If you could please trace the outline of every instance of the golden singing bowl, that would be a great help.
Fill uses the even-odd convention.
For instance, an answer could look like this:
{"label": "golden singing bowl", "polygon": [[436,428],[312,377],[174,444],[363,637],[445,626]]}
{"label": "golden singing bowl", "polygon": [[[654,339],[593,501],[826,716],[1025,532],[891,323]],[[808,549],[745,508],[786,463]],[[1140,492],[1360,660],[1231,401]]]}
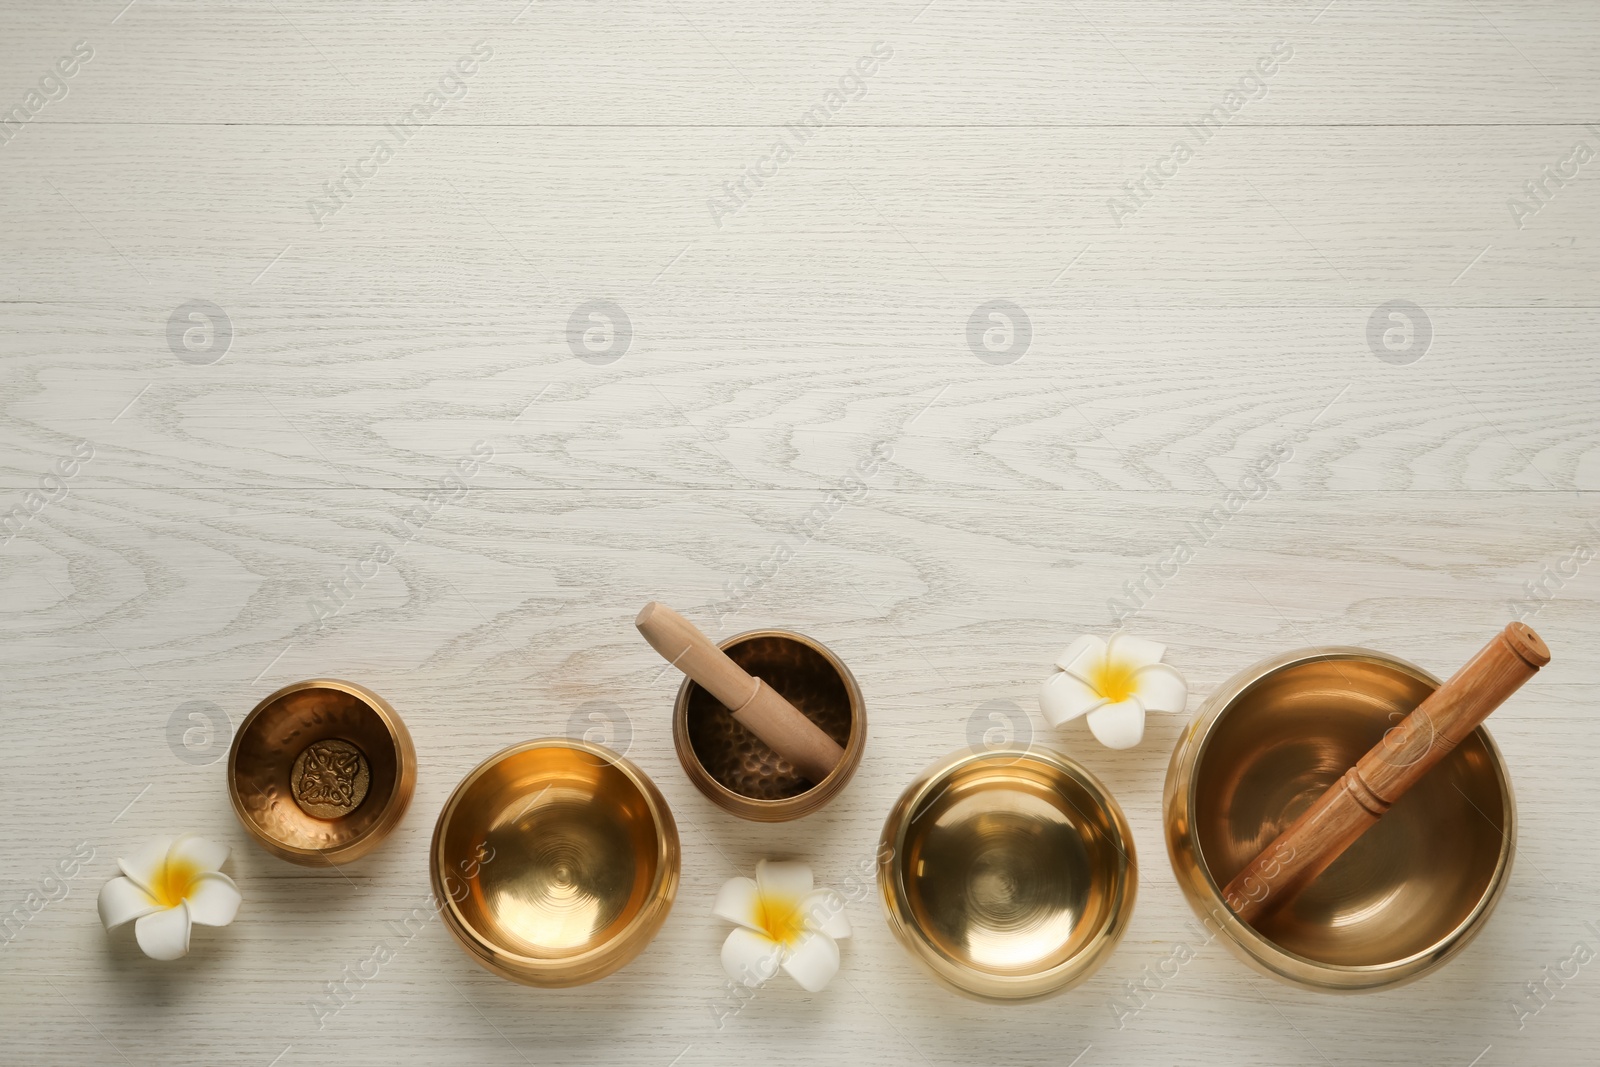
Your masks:
{"label": "golden singing bowl", "polygon": [[1440,683],[1432,675],[1396,657],[1364,649],[1344,647],[1294,652],[1270,658],[1236,675],[1208,699],[1181,737],[1169,767],[1164,794],[1166,843],[1180,887],[1209,932],[1256,970],[1295,986],[1326,992],[1370,991],[1399,985],[1435,970],[1464,948],[1482,928],[1508,881],[1516,834],[1512,789],[1499,751],[1482,726],[1466,738],[1313,883],[1252,927],[1239,921],[1222,901],[1222,887]]}
{"label": "golden singing bowl", "polygon": [[717,699],[686,677],[674,703],[673,736],[679,761],[693,784],[718,806],[742,818],[766,822],[791,820],[813,812],[840,793],[854,775],[864,752],[867,730],[865,703],[857,682],[844,663],[819,642],[790,631],[767,629],[738,634],[718,644],[736,664],[774,689],[833,738],[844,749],[844,757],[823,782],[812,784],[737,721]]}
{"label": "golden singing bowl", "polygon": [[440,814],[430,848],[430,877],[445,925],[471,958],[495,974],[530,986],[571,987],[603,978],[632,960],[658,932],[672,905],[679,881],[680,851],[676,825],[664,799],[645,773],[606,747],[568,738],[543,738],[507,748],[480,764],[455,788]]}
{"label": "golden singing bowl", "polygon": [[1122,810],[1098,780],[1077,763],[1048,749],[1036,747],[956,754],[934,765],[909,786],[890,811],[880,838],[878,881],[889,925],[903,946],[947,988],[983,1000],[1012,1001],[1042,997],[1069,988],[1091,975],[1114,950],[1130,922],[1138,884],[1133,839]]}
{"label": "golden singing bowl", "polygon": [[246,717],[232,740],[228,760],[228,786],[233,809],[246,830],[270,853],[297,864],[312,866],[349,862],[371,851],[396,827],[411,801],[416,779],[416,758],[410,734],[393,708],[375,693],[355,683],[315,678],[286,686],[267,696]]}

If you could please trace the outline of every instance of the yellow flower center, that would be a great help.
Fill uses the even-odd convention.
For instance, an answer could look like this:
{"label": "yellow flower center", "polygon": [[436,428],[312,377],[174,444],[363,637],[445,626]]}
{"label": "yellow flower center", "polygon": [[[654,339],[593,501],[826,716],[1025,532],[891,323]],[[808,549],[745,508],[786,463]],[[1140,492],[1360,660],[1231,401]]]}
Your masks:
{"label": "yellow flower center", "polygon": [[1130,698],[1136,690],[1135,674],[1131,664],[1124,660],[1115,660],[1108,656],[1091,675],[1090,683],[1098,693],[1112,703],[1119,703]]}
{"label": "yellow flower center", "polygon": [[198,867],[188,860],[168,858],[162,864],[153,878],[151,887],[153,899],[163,908],[174,908],[189,895],[200,873]]}
{"label": "yellow flower center", "polygon": [[791,898],[762,895],[760,903],[760,924],[769,938],[782,945],[789,946],[797,942],[804,932],[804,916],[800,907],[800,901]]}

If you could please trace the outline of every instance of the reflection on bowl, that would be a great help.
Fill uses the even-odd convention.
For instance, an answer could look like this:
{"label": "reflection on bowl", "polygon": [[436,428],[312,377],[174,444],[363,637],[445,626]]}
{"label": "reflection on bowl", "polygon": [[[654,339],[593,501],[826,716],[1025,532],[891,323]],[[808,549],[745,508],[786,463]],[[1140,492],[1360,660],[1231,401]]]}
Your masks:
{"label": "reflection on bowl", "polygon": [[439,816],[430,853],[430,875],[446,926],[470,956],[490,971],[523,984],[552,987],[583,984],[608,975],[635,957],[656,934],[672,905],[679,879],[679,843],[675,823],[661,794],[641,771],[607,748],[574,739],[546,738],[507,748],[477,767],[457,786]]}
{"label": "reflection on bowl", "polygon": [[1432,971],[1456,954],[1479,932],[1506,885],[1515,839],[1514,802],[1501,755],[1482,726],[1470,735],[1311,885],[1260,920],[1256,929],[1242,923],[1222,904],[1221,888],[1440,683],[1405,660],[1356,647],[1298,651],[1269,659],[1238,674],[1208,699],[1181,738],[1169,767],[1164,800],[1166,839],[1178,882],[1195,911],[1234,953],[1261,972],[1301,987],[1326,991],[1362,991],[1394,986]]}
{"label": "reflection on bowl", "polygon": [[889,923],[901,943],[947,987],[974,997],[1002,1001],[1028,999],[1059,992],[1087,978],[1107,958],[1128,926],[1136,893],[1136,870],[1132,837],[1121,809],[1098,781],[1078,764],[1048,749],[1034,748],[956,754],[930,768],[904,792],[886,820],[880,843],[879,885]]}

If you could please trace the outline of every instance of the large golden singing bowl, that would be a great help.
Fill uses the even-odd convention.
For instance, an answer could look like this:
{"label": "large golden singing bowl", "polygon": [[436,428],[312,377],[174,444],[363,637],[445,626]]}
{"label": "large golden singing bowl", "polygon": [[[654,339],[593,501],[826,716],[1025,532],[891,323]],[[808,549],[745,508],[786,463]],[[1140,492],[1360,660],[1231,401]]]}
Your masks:
{"label": "large golden singing bowl", "polygon": [[672,906],[679,880],[680,854],[676,825],[663,797],[643,771],[607,748],[576,739],[546,738],[506,748],[479,765],[455,788],[438,817],[430,852],[430,877],[445,925],[471,958],[493,973],[524,984],[547,987],[575,986],[605,977],[633,959],[657,933]]}
{"label": "large golden singing bowl", "polygon": [[354,683],[316,678],[289,685],[267,696],[247,716],[232,740],[227,764],[229,793],[237,817],[253,838],[272,854],[301,865],[316,866],[349,862],[371,851],[395,828],[409,805],[416,782],[416,758],[410,734],[393,708],[374,692]]}
{"label": "large golden singing bowl", "polygon": [[834,739],[844,749],[844,757],[822,783],[811,783],[740,723],[715,697],[686,677],[674,704],[673,735],[678,759],[693,784],[714,803],[741,818],[767,822],[792,820],[817,810],[843,790],[855,773],[865,749],[867,729],[865,703],[857,682],[844,663],[818,641],[790,631],[768,629],[741,633],[718,644],[736,664],[774,689]]}
{"label": "large golden singing bowl", "polygon": [[907,788],[889,814],[880,839],[879,885],[889,925],[902,944],[946,987],[983,1000],[1010,1001],[1036,998],[1064,990],[1090,976],[1112,952],[1131,921],[1137,878],[1132,837],[1121,808],[1095,777],[1073,761],[1043,747],[959,753],[934,765]]}
{"label": "large golden singing bowl", "polygon": [[1251,927],[1239,921],[1222,901],[1221,888],[1440,683],[1434,676],[1396,657],[1356,647],[1292,652],[1263,661],[1233,677],[1207,700],[1182,736],[1170,762],[1164,797],[1166,841],[1178,883],[1207,929],[1254,969],[1290,984],[1325,992],[1369,991],[1394,986],[1430,973],[1459,952],[1480,931],[1507,884],[1516,835],[1512,790],[1500,753],[1482,726],[1472,733],[1306,889]]}

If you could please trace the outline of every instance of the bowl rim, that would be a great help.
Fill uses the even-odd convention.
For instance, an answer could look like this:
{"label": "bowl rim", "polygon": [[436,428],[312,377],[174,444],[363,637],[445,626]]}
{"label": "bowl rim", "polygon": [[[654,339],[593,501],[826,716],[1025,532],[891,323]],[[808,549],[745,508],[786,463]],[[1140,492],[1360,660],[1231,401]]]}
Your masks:
{"label": "bowl rim", "polygon": [[[319,858],[335,864],[358,858],[377,846],[397,825],[408,808],[414,792],[417,771],[414,744],[402,719],[385,698],[361,684],[334,678],[311,678],[288,684],[263,697],[244,718],[233,734],[226,762],[228,788],[231,804],[238,820],[255,840],[280,858],[300,862]],[[397,763],[397,771],[388,796],[384,797],[379,815],[368,827],[338,847],[322,849],[295,845],[270,834],[250,816],[240,794],[237,775],[237,763],[244,739],[251,726],[271,706],[286,696],[313,689],[331,690],[353,696],[379,717],[390,740]]]}
{"label": "bowl rim", "polygon": [[[1434,674],[1400,657],[1374,649],[1344,645],[1310,647],[1269,656],[1236,673],[1209,695],[1180,735],[1171,757],[1164,789],[1163,822],[1169,858],[1182,893],[1201,922],[1216,921],[1229,950],[1259,972],[1299,987],[1339,993],[1371,992],[1402,985],[1430,974],[1459,953],[1478,935],[1509,884],[1517,834],[1515,795],[1504,757],[1484,723],[1473,731],[1486,749],[1502,792],[1501,846],[1486,889],[1467,914],[1431,946],[1389,962],[1359,965],[1326,963],[1283,948],[1240,920],[1223,902],[1223,896],[1198,841],[1192,815],[1197,804],[1198,768],[1226,710],[1257,684],[1282,671],[1305,664],[1337,660],[1362,660],[1392,668],[1436,690],[1442,683]],[[1202,887],[1209,893],[1209,916],[1195,894]],[[1175,788],[1175,778],[1186,767],[1187,779],[1181,793]],[[1181,846],[1193,859],[1186,864],[1178,853]],[[1174,827],[1180,822],[1188,829],[1180,835]]]}
{"label": "bowl rim", "polygon": [[[897,939],[943,986],[965,996],[984,1001],[1010,1003],[1042,998],[1067,990],[1092,976],[1112,954],[1130,925],[1137,898],[1138,866],[1134,836],[1119,803],[1099,778],[1076,761],[1048,745],[1033,742],[1023,746],[1008,746],[978,751],[959,749],[926,768],[902,793],[887,814],[879,841],[878,891],[887,922]],[[1003,760],[1009,765],[1032,761],[1071,778],[1096,798],[1098,808],[1107,815],[1116,837],[1110,841],[1122,858],[1120,895],[1108,901],[1106,914],[1080,948],[1069,957],[1046,969],[1024,974],[997,974],[974,967],[947,953],[910,919],[909,896],[899,862],[913,815],[925,806],[931,793],[971,764]]]}
{"label": "bowl rim", "polygon": [[[508,745],[482,760],[459,781],[440,810],[429,847],[429,877],[438,910],[459,943],[484,966],[502,976],[519,980],[582,971],[587,964],[606,961],[607,957],[621,954],[613,965],[579,981],[597,980],[628,962],[650,942],[674,903],[679,880],[680,853],[676,823],[664,798],[646,774],[624,756],[605,746],[572,737],[548,736]],[[560,747],[586,753],[621,771],[643,797],[655,822],[657,847],[655,871],[644,904],[628,923],[606,940],[582,952],[554,959],[529,956],[510,950],[484,936],[465,916],[443,882],[440,866],[444,832],[468,788],[499,763],[523,752]]]}
{"label": "bowl rim", "polygon": [[724,810],[750,821],[785,821],[801,817],[824,806],[848,784],[859,766],[866,744],[866,704],[856,679],[845,663],[823,643],[800,632],[779,628],[764,627],[744,631],[717,642],[717,647],[724,651],[736,644],[760,638],[779,637],[792,640],[822,655],[835,670],[845,687],[852,711],[852,728],[841,760],[823,781],[792,797],[769,799],[750,797],[730,789],[714,778],[699,760],[689,739],[687,718],[689,695],[696,683],[686,675],[681,682],[673,704],[674,747],[687,777],[705,795]]}

